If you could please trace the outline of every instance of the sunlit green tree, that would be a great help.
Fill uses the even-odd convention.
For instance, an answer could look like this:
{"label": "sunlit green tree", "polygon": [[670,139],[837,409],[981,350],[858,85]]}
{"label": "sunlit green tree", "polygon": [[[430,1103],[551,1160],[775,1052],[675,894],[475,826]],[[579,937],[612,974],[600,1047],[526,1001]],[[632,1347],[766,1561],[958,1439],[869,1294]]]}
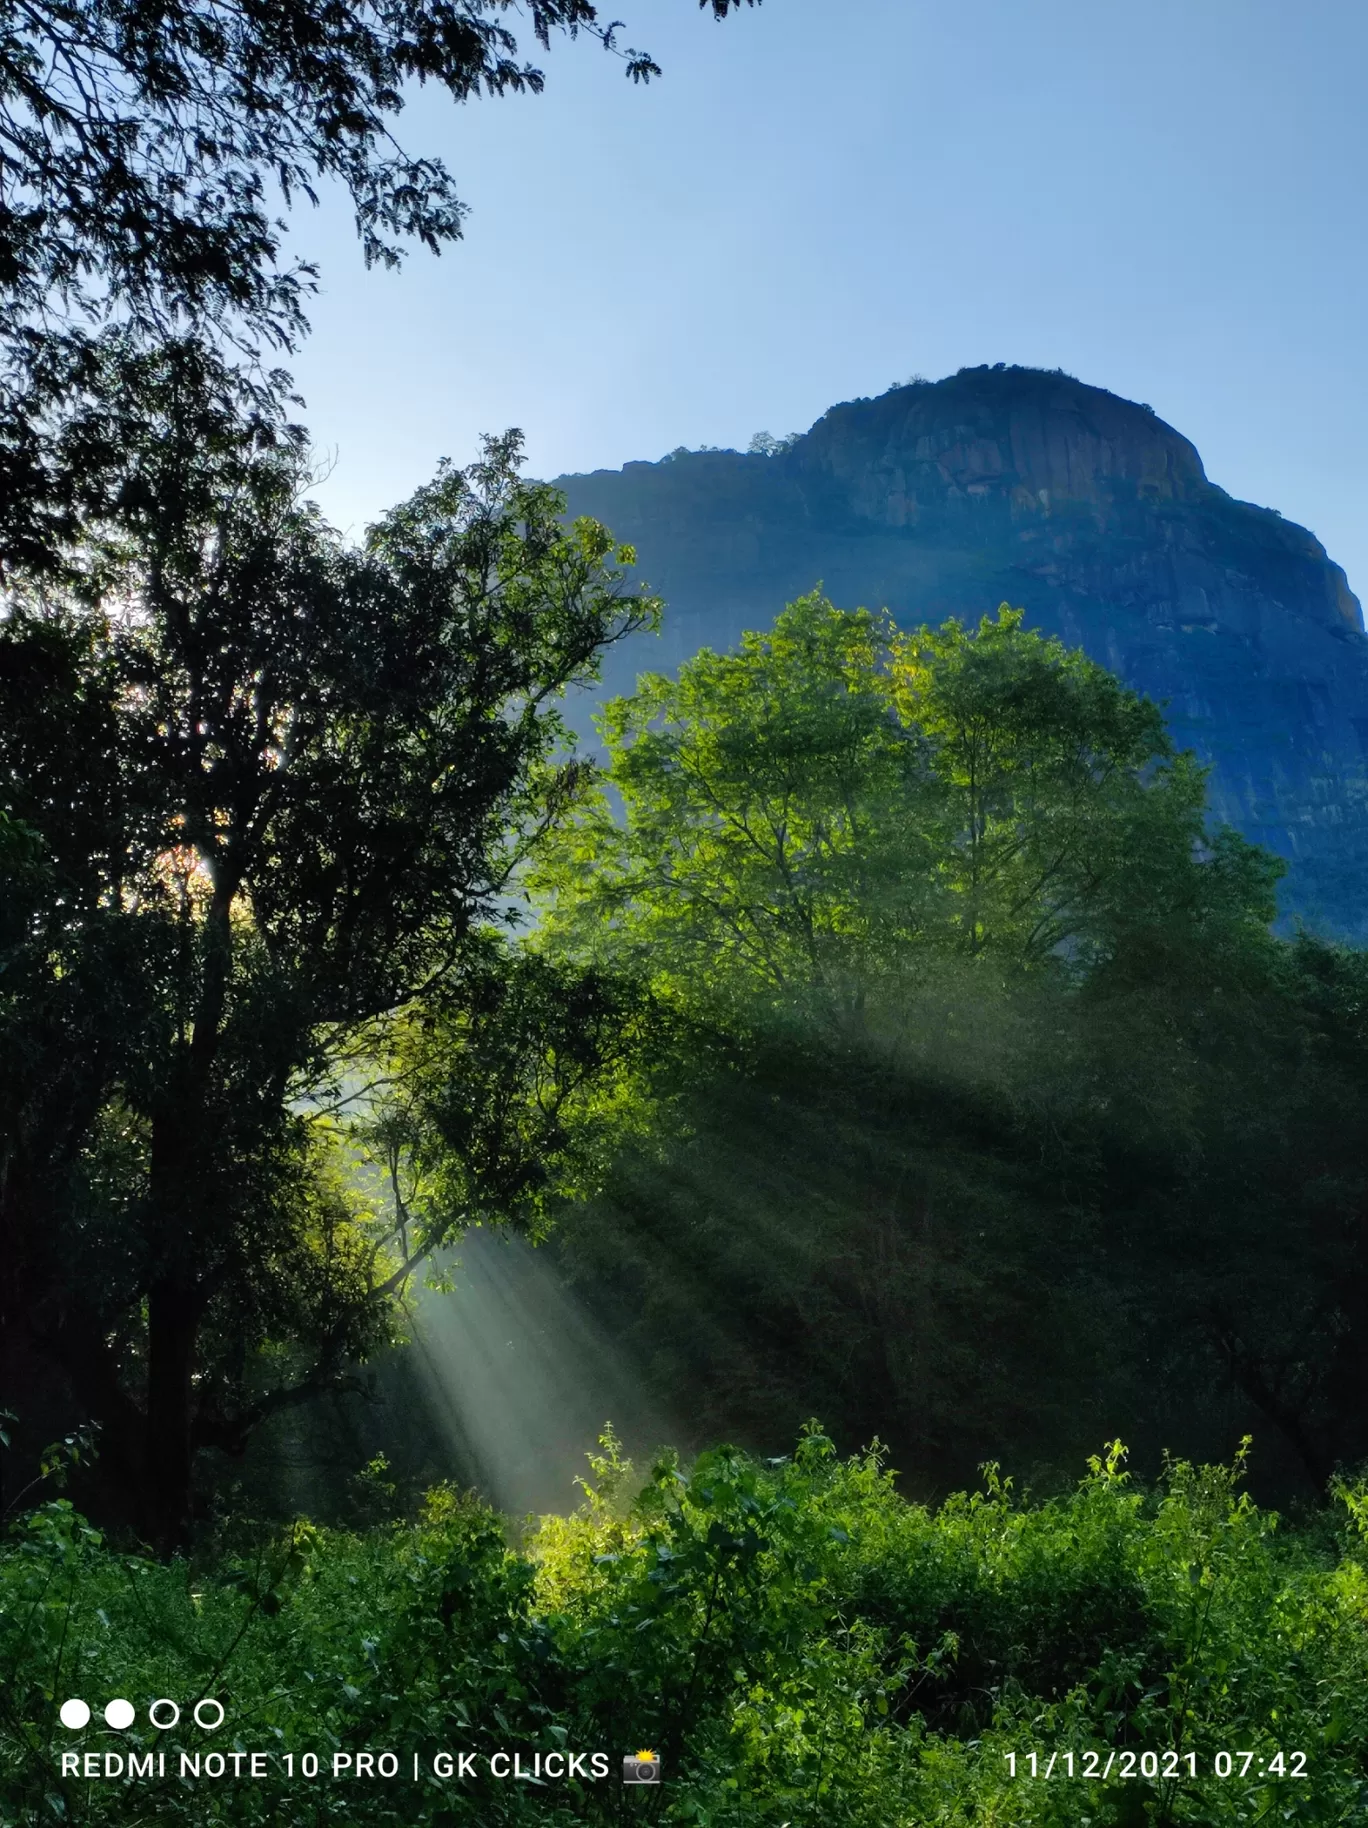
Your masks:
{"label": "sunlit green tree", "polygon": [[[610,786],[539,860],[535,886],[550,906],[552,931],[574,930],[580,945],[636,948],[655,968],[764,987],[777,998],[823,991],[833,1006],[859,1004],[882,975],[906,976],[913,961],[929,953],[1062,968],[1107,954],[1128,923],[1152,924],[1167,909],[1221,899],[1235,840],[1204,851],[1204,777],[1190,755],[1175,754],[1158,709],[1079,653],[1028,629],[1008,606],[978,625],[900,633],[886,616],[838,610],[816,594],[791,605],[765,634],[746,634],[734,653],[697,655],[673,679],[649,675],[601,715]],[[1258,921],[1271,916],[1269,866],[1260,860],[1239,881]]]}
{"label": "sunlit green tree", "polygon": [[604,711],[605,785],[541,856],[534,876],[547,912],[539,943],[556,953],[634,969],[713,1036],[682,1088],[677,1132],[655,1150],[634,1147],[565,1246],[571,1273],[640,1314],[642,1348],[665,1386],[702,1388],[713,1425],[768,1438],[820,1407],[853,1429],[891,1433],[917,1466],[958,1476],[1006,1441],[1043,1462],[1112,1427],[1157,1453],[1175,1426],[1194,1451],[1226,1450],[1231,1406],[1272,1430],[1315,1486],[1367,1444],[1346,1400],[1365,1346],[1365,1179],[1350,1143],[1363,1111],[1359,962],[1350,954],[1272,933],[1279,861],[1207,821],[1202,769],[1174,749],[1157,708],[1080,654],[1025,627],[1019,611],[912,632],[809,596],[726,655],[705,653]]}

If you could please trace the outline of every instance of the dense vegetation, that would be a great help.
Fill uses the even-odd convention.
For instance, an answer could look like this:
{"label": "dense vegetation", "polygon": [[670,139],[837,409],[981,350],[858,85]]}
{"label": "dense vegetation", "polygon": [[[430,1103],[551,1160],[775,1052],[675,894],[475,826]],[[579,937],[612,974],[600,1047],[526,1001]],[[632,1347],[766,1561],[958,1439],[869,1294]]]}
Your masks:
{"label": "dense vegetation", "polygon": [[[447,1234],[481,1215],[534,1227],[550,1188],[573,1189],[597,1134],[596,1103],[632,1021],[602,978],[509,954],[498,918],[511,869],[575,791],[577,769],[557,762],[556,695],[592,673],[603,644],[655,614],[617,568],[631,556],[591,522],[561,526],[562,501],[518,477],[519,434],[489,441],[481,463],[448,469],[351,549],[306,502],[313,476],[285,374],[262,369],[262,350],[297,346],[314,270],[288,261],[279,210],[328,180],[348,190],[367,260],[394,264],[413,238],[434,250],[458,236],[464,209],[441,162],[404,153],[390,131],[413,83],[439,83],[455,101],[542,88],[519,43],[585,35],[617,51],[617,28],[588,0],[442,0],[395,6],[76,4],[10,12],[0,27],[0,1305],[0,1411],[17,1412],[0,1478],[25,1491],[47,1437],[76,1422],[103,1430],[97,1507],[164,1549],[191,1529],[202,1452],[236,1454],[271,1413],[348,1383],[353,1365],[392,1333],[400,1290]],[[380,1205],[351,1173],[359,1150],[388,1182]],[[630,77],[658,74],[647,54],[626,50]],[[742,0],[702,0],[717,21]],[[401,1098],[368,1098],[369,1074]]]}
{"label": "dense vegetation", "polygon": [[605,788],[548,841],[534,871],[547,916],[537,942],[553,956],[640,975],[675,1027],[668,1108],[614,1162],[603,1195],[566,1222],[565,1268],[702,1430],[765,1446],[820,1410],[849,1442],[881,1434],[921,1490],[964,1482],[980,1460],[1008,1452],[1016,1466],[1065,1468],[1118,1429],[1154,1470],[1164,1449],[1224,1458],[1249,1427],[1264,1490],[1322,1492],[1334,1467],[1368,1451],[1361,1397],[1368,1346],[1364,1159],[1368,973],[1362,953],[1271,932],[1278,861],[1206,822],[1202,770],[1171,746],[1158,711],[1094,664],[1023,627],[1019,613],[911,633],[811,596],[728,655],[704,654],[605,710]]}
{"label": "dense vegetation", "polygon": [[[1275,862],[1206,822],[1201,771],[1171,745],[1156,708],[1013,612],[913,633],[810,596],[729,655],[707,654],[606,708],[602,773],[568,751],[557,704],[659,606],[629,582],[633,553],[520,472],[516,432],[439,476],[349,545],[309,506],[310,459],[279,376],[227,357],[295,343],[312,274],[289,266],[265,197],[340,179],[371,259],[456,236],[462,212],[444,168],[390,146],[405,83],[432,79],[458,99],[540,85],[509,31],[513,2],[158,9],[74,4],[15,13],[0,40],[0,1318],[0,1822],[620,1821],[631,1810],[694,1824],[1349,1821],[1364,1810],[1368,1593],[1364,1562],[1368,1275],[1363,1154],[1368,968],[1356,952],[1273,934]],[[344,1391],[403,1332],[405,1291],[474,1222],[563,1234],[561,1266],[703,1436],[744,1442],[658,1463],[638,1497],[610,1437],[579,1515],[541,1520],[516,1544],[479,1501],[439,1487],[412,1518],[355,1533],[210,1515],[205,1462],[239,1459],[271,1417]],[[414,1786],[400,1774],[437,1751],[610,1754],[602,1779]],[[229,1711],[219,1739],[176,1728],[168,1777],[123,1779],[154,1747],[147,1702],[214,1695]],[[1324,1504],[1294,1532],[1237,1492],[1244,1455],[1220,1469],[1250,1425],[1257,1471]],[[531,0],[532,35],[615,37],[589,0]],[[178,1750],[269,1759],[260,1781],[179,1783]],[[58,1724],[69,1696],[134,1700],[127,1728]],[[1114,1447],[1072,1488],[1086,1453],[1121,1428],[1159,1476],[1133,1489]],[[314,1778],[303,1760],[393,1755],[397,1780]],[[615,1761],[646,1744],[662,1752],[668,1784],[629,1798]],[[893,1442],[848,1461],[811,1425],[791,1458],[767,1458],[815,1412],[849,1445]],[[904,1496],[966,1482],[987,1461],[986,1491],[924,1508]],[[1019,1503],[997,1460],[1038,1468],[1046,1498]],[[70,1752],[114,1761],[99,1780],[61,1767]]]}
{"label": "dense vegetation", "polygon": [[[191,1524],[195,1457],[207,1447],[234,1454],[265,1416],[337,1385],[390,1331],[402,1285],[447,1234],[481,1216],[532,1223],[544,1188],[578,1156],[562,1120],[582,1072],[618,1044],[595,1024],[596,980],[509,957],[494,907],[522,853],[575,787],[575,767],[556,761],[555,695],[590,669],[601,644],[654,609],[626,587],[611,540],[591,522],[562,527],[554,492],[518,480],[516,439],[491,443],[483,463],[447,472],[374,529],[364,550],[347,549],[301,500],[305,455],[286,427],[241,422],[222,371],[185,346],[150,359],[128,355],[119,493],[77,551],[68,581],[15,579],[0,630],[0,786],[13,844],[4,897],[11,922],[0,979],[1,1224],[0,1353],[6,1402],[30,1428],[65,1400],[102,1427],[105,1498],[148,1540],[167,1547]],[[396,1153],[415,1091],[404,1073],[402,1110],[367,1099],[355,1140],[393,1168],[388,1206],[344,1179],[336,1113],[348,1104],[341,1083],[418,1047],[440,1081],[428,1103],[426,1165],[440,1154],[442,1199],[402,1199]]]}
{"label": "dense vegetation", "polygon": [[[686,1478],[667,1460],[630,1509],[619,1503],[626,1472],[609,1445],[587,1504],[575,1517],[546,1519],[514,1550],[492,1515],[446,1490],[433,1493],[420,1521],[354,1537],[299,1524],[278,1541],[201,1566],[116,1555],[60,1501],[37,1510],[0,1551],[0,1791],[6,1823],[132,1824],[153,1819],[298,1828],[329,1818],[357,1825],[662,1821],[712,1825],[1096,1824],[1350,1823],[1368,1809],[1368,1628],[1367,1495],[1345,1489],[1340,1514],[1313,1538],[1289,1535],[1238,1491],[1236,1469],[1172,1466],[1156,1491],[1133,1490],[1114,1448],[1066,1496],[1024,1504],[990,1467],[985,1489],[928,1511],[901,1500],[875,1457],[844,1461],[810,1428],[792,1459],[759,1463],[726,1448],[703,1455]],[[490,1777],[490,1753],[609,1753],[611,1776],[537,1784]],[[623,1792],[620,1757],[647,1746],[661,1755],[667,1780],[655,1793]],[[229,1755],[228,1778],[178,1779],[180,1752]],[[61,1752],[112,1754],[111,1778],[60,1775]],[[181,1697],[186,1724],[160,1734],[146,1723],[151,1696]],[[107,1730],[98,1711],[113,1694],[135,1697],[139,1716],[125,1732]],[[97,1704],[84,1732],[56,1724],[58,1701],[75,1693]],[[191,1702],[223,1696],[228,1716],[216,1734],[189,1724]],[[466,1781],[433,1778],[439,1751],[478,1755]],[[357,1753],[394,1754],[397,1776],[355,1775]],[[232,1752],[265,1754],[258,1781],[232,1780]],[[118,1775],[153,1750],[166,1753],[166,1778]]]}

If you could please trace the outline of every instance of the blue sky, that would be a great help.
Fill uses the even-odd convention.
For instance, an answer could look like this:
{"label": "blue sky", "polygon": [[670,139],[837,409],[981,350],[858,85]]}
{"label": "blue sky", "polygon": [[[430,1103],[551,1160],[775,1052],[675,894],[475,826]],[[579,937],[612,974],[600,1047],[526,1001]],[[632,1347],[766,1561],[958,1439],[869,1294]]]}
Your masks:
{"label": "blue sky", "polygon": [[1213,481],[1313,528],[1362,594],[1368,592],[1368,109],[1368,3],[1360,0],[772,0],[719,26],[687,0],[615,0],[626,42],[649,48],[665,68],[663,80],[638,89],[591,43],[552,48],[545,95],[452,107],[420,93],[400,121],[405,145],[446,158],[471,208],[465,239],[436,259],[416,249],[398,273],[365,272],[339,199],[298,217],[294,245],[324,266],[313,337],[294,365],[313,434],[335,466],[317,493],[334,520],[353,530],[428,477],[440,456],[469,457],[481,431],[522,426],[534,474],[607,467],[701,443],[744,446],[755,431],[802,431],[833,402],[984,361],[1054,366],[1147,403],[1197,443]]}

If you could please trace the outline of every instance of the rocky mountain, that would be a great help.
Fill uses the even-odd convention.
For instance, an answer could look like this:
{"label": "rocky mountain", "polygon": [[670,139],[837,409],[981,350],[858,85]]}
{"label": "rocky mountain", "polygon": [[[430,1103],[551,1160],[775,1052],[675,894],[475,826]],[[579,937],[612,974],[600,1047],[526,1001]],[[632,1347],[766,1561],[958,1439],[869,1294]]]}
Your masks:
{"label": "rocky mountain", "polygon": [[1368,642],[1358,601],[1314,535],[1268,509],[1237,501],[1208,480],[1195,447],[1151,410],[1062,374],[996,365],[834,406],[806,434],[769,454],[704,450],[558,480],[573,514],[590,513],[638,548],[641,572],[668,602],[663,639],[639,638],[611,657],[607,688],[628,689],[637,670],[672,666],[702,646],[729,646],[746,627],[766,627],[784,603],[820,582],[839,605],[887,606],[902,624],[978,618],[1005,600],[1026,608],[1029,624],[1057,633],[1165,705],[1175,739],[1210,763],[1215,814],[1289,859],[1283,910],[1323,930],[1368,938]]}

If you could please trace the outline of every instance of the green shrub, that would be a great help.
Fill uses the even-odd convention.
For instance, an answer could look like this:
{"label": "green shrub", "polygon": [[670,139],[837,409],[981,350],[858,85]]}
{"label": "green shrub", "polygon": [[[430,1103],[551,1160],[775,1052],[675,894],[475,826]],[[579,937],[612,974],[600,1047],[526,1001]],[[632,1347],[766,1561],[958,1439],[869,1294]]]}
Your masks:
{"label": "green shrub", "polygon": [[[539,1520],[514,1548],[500,1519],[475,1501],[438,1488],[415,1523],[346,1534],[302,1524],[248,1553],[158,1564],[111,1550],[64,1501],[31,1512],[0,1546],[0,1822],[235,1824],[233,1828],[606,1822],[641,1817],[718,1828],[755,1824],[944,1824],[1339,1823],[1368,1818],[1368,1571],[1368,1492],[1345,1486],[1334,1525],[1293,1532],[1238,1492],[1239,1469],[1172,1465],[1157,1490],[1137,1490],[1114,1447],[1067,1497],[1030,1504],[990,1467],[984,1489],[929,1509],[902,1501],[876,1453],[843,1461],[813,1426],[790,1459],[768,1463],[719,1447],[685,1473],[667,1457],[630,1503],[631,1470],[609,1436],[577,1515]],[[611,1775],[549,1783],[430,1778],[434,1751],[545,1753],[556,1749],[611,1757]],[[166,1778],[96,1779],[61,1774],[62,1752],[167,1753]],[[179,1779],[180,1751],[271,1754],[264,1777]],[[621,1755],[649,1746],[664,1759],[660,1791],[629,1792],[620,1783]],[[333,1755],[392,1752],[394,1779],[330,1775]],[[188,1702],[221,1696],[228,1718],[213,1735],[189,1725]],[[163,1734],[146,1724],[149,1701],[178,1698],[188,1718]],[[81,1732],[60,1725],[57,1709],[68,1696],[84,1696],[97,1711]],[[107,1729],[99,1711],[116,1694],[139,1710],[128,1731]],[[1088,1754],[1114,1767],[1106,1781],[1082,1776]],[[306,1752],[320,1758],[322,1775],[301,1775]]]}

